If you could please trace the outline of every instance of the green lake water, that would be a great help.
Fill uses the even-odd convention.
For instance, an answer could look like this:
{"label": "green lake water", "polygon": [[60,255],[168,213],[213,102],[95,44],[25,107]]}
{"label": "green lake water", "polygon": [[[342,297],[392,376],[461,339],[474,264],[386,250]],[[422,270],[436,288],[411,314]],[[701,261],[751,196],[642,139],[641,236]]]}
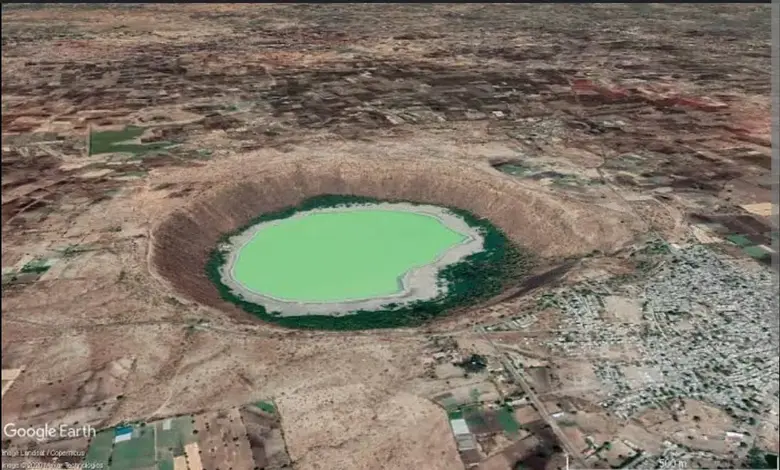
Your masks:
{"label": "green lake water", "polygon": [[302,217],[283,220],[258,231],[249,242],[240,249],[233,268],[233,277],[251,291],[283,300],[311,302],[330,302],[365,299],[390,295],[401,291],[400,280],[407,271],[434,261],[451,248],[465,241],[464,235],[447,227],[434,217],[401,210],[347,210],[309,214]]}

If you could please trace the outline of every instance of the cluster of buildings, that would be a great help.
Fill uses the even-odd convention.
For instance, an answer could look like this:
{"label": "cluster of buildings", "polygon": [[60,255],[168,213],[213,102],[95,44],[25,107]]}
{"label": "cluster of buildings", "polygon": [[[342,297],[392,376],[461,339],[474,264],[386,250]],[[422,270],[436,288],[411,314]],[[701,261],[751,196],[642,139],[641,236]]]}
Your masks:
{"label": "cluster of buildings", "polygon": [[[730,260],[702,245],[672,246],[670,251],[653,253],[652,267],[641,277],[584,282],[572,287],[558,289],[542,296],[537,311],[526,312],[501,323],[476,328],[481,332],[524,330],[537,321],[538,311],[553,307],[562,312],[556,330],[545,343],[554,355],[589,360],[593,370],[582,377],[583,384],[570,390],[593,390],[601,399],[600,404],[615,417],[629,419],[650,408],[671,409],[676,417],[686,414],[682,399],[698,400],[723,410],[734,418],[734,429],[722,429],[725,448],[747,450],[757,423],[766,416],[780,391],[780,354],[777,338],[777,282],[771,271],[756,263]],[[624,453],[626,468],[678,468],[697,467],[703,462],[717,466],[727,461],[729,457],[668,442],[661,456],[645,453],[638,448],[632,453]],[[504,370],[489,367],[488,372],[500,377]],[[510,353],[517,348],[507,345],[500,345]]]}
{"label": "cluster of buildings", "polygon": [[529,327],[535,323],[538,319],[536,312],[523,312],[518,315],[511,318],[505,321],[488,326],[482,327],[477,327],[487,332],[502,331],[521,330]]}
{"label": "cluster of buildings", "polygon": [[632,463],[628,468],[643,469],[651,470],[656,469],[683,470],[697,468],[730,468],[734,465],[734,461],[719,455],[706,451],[695,451],[673,443],[667,440],[661,453],[657,455],[651,455],[647,454],[643,455]]}
{"label": "cluster of buildings", "polygon": [[547,345],[560,352],[572,356],[620,346],[629,346],[639,353],[623,359],[600,359],[594,362],[594,371],[608,394],[602,405],[618,416],[627,418],[650,406],[658,405],[676,397],[685,397],[709,402],[746,421],[757,418],[768,409],[767,399],[774,394],[779,380],[777,343],[773,336],[777,314],[775,299],[777,292],[771,272],[763,268],[741,267],[724,261],[715,253],[700,245],[676,248],[665,265],[644,282],[639,296],[643,321],[622,323],[607,320],[604,299],[621,288],[600,283],[557,292],[554,300],[563,313],[558,333]]}

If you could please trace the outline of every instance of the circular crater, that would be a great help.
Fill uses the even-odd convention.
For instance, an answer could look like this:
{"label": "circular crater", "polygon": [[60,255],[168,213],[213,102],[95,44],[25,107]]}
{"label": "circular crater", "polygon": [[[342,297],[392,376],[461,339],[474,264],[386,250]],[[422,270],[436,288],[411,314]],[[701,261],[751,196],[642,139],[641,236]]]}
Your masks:
{"label": "circular crater", "polygon": [[204,195],[163,218],[152,230],[150,257],[151,270],[178,293],[204,305],[229,312],[244,320],[251,318],[246,312],[282,326],[305,328],[344,329],[415,326],[455,308],[467,306],[497,294],[518,282],[527,270],[530,259],[551,259],[614,249],[632,239],[631,229],[613,211],[544,195],[498,174],[488,166],[448,160],[395,160],[322,158],[267,163],[256,169],[248,168],[241,180],[216,185]]}

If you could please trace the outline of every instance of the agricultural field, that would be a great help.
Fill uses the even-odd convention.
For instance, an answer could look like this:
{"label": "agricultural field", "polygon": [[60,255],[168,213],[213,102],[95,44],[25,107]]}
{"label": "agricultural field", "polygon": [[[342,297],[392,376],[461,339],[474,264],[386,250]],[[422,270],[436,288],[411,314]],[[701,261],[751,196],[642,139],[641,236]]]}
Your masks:
{"label": "agricultural field", "polygon": [[152,468],[163,470],[199,470],[224,466],[235,468],[263,468],[271,470],[291,468],[280,424],[280,417],[272,401],[259,401],[242,407],[191,415],[185,415],[144,422],[127,423],[111,428],[96,430],[91,435],[76,439],[59,440],[32,448],[9,446],[5,451],[4,463],[12,465],[30,461],[30,455],[38,451],[35,462],[41,465],[50,464],[80,465],[85,468],[142,469]]}
{"label": "agricultural field", "polygon": [[[21,428],[94,429],[94,435],[62,436],[44,441],[3,436],[4,462],[77,464],[114,469],[203,470],[230,469],[542,469],[676,466],[742,468],[777,460],[779,324],[776,316],[778,221],[772,202],[770,5],[758,4],[658,4],[464,4],[178,4],[2,5],[2,421]],[[482,246],[447,264],[428,252],[416,278],[407,269],[393,291],[422,301],[323,312],[297,301],[295,315],[282,315],[234,286],[223,283],[231,251],[225,241],[252,226],[323,208],[307,205],[323,196],[372,204],[405,203],[448,209],[478,232]],[[402,244],[383,243],[400,251],[371,262],[405,261]],[[336,283],[340,269],[322,269],[318,277]],[[362,240],[328,246],[357,248]]]}

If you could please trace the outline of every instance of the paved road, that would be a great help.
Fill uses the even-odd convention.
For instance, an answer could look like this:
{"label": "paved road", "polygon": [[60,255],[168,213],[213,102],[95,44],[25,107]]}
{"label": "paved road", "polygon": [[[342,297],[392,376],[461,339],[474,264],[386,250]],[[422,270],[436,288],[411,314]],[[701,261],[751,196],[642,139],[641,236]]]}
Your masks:
{"label": "paved road", "polygon": [[539,412],[543,419],[550,427],[574,465],[572,466],[578,469],[583,469],[587,468],[585,463],[578,450],[574,447],[560,428],[555,420],[548,413],[542,402],[524,378],[522,374],[513,364],[511,360],[484,332],[480,331],[480,333],[491,345],[497,353],[501,356],[503,365],[507,369],[514,379],[520,386]]}

